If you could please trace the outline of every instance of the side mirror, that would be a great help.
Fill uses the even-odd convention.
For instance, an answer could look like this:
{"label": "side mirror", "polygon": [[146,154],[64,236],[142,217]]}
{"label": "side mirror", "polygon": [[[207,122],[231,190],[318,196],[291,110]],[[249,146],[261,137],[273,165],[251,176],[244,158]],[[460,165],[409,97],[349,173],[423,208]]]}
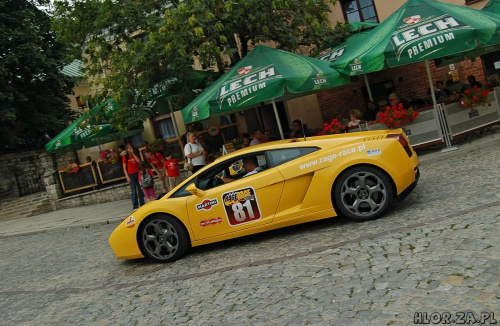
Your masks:
{"label": "side mirror", "polygon": [[202,190],[197,188],[194,183],[191,183],[187,188],[186,186],[186,191],[187,191],[193,195],[200,196],[200,197],[205,195],[205,191]]}

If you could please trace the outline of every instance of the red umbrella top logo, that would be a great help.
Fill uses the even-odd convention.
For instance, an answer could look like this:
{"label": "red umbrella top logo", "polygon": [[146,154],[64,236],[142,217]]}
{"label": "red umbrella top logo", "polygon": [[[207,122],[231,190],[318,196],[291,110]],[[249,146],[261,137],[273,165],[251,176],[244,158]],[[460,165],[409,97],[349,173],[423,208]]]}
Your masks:
{"label": "red umbrella top logo", "polygon": [[421,16],[419,15],[414,15],[416,16],[412,16],[404,19],[404,22],[408,24],[414,24],[418,23],[421,19]]}
{"label": "red umbrella top logo", "polygon": [[238,69],[238,73],[242,75],[244,75],[250,72],[252,68],[252,66],[248,66]]}
{"label": "red umbrella top logo", "polygon": [[331,50],[331,48],[326,48],[328,49],[325,49],[319,52],[319,55],[323,55]]}

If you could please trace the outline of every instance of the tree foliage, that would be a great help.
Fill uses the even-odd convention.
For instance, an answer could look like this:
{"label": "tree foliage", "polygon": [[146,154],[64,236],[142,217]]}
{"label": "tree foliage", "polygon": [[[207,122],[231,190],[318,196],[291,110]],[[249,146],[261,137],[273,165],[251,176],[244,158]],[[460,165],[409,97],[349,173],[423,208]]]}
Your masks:
{"label": "tree foliage", "polygon": [[[131,90],[137,90],[144,94],[154,84],[172,76],[183,79],[196,62],[204,68],[216,68],[223,71],[237,62],[257,43],[273,42],[278,48],[294,52],[300,48],[310,51],[345,36],[346,29],[340,24],[334,30],[328,18],[329,4],[335,4],[335,0],[326,1],[322,0],[187,0],[183,1],[151,0],[80,0],[70,1],[56,0],[54,4],[55,23],[54,28],[62,41],[72,45],[74,58],[83,58],[87,74],[91,77],[95,92],[91,103],[99,102],[110,96],[123,104],[112,122],[120,130],[127,129],[148,117],[149,113],[147,109],[132,105]],[[187,104],[180,102],[177,107]]]}
{"label": "tree foliage", "polygon": [[0,4],[0,141],[5,148],[11,148],[28,146],[33,147],[35,143],[39,146],[44,144],[47,140],[44,135],[54,136],[61,131],[72,117],[72,111],[69,107],[69,100],[66,94],[71,94],[73,86],[73,81],[64,76],[60,72],[64,64],[65,53],[63,44],[55,40],[55,35],[51,30],[51,24],[50,17],[36,6],[41,2],[35,3],[25,0],[2,0]]}

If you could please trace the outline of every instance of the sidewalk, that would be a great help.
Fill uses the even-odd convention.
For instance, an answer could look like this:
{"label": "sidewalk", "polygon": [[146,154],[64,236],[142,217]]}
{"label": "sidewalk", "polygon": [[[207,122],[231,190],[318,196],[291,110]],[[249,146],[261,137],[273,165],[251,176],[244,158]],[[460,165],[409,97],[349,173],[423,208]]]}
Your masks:
{"label": "sidewalk", "polygon": [[[55,211],[31,217],[4,221],[0,221],[0,239],[24,235],[46,232],[52,230],[61,230],[73,228],[81,228],[93,225],[113,224],[117,225],[132,212],[132,205],[129,199],[112,202],[60,210]],[[417,150],[421,164],[427,164],[437,162],[456,155],[463,155],[474,150],[490,146],[494,143],[500,141],[500,126],[496,125],[491,129],[495,132],[486,131],[479,135],[470,136],[465,140],[457,144],[458,150],[443,152],[444,145],[421,149]]]}

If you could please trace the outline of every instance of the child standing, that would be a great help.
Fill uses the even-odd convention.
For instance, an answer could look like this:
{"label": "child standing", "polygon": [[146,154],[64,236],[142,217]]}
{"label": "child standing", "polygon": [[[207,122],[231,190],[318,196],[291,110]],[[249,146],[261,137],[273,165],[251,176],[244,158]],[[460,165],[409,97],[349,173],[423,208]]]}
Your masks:
{"label": "child standing", "polygon": [[171,153],[167,151],[166,156],[165,166],[168,176],[170,190],[171,190],[179,184],[180,178],[180,173],[177,159],[173,158]]}
{"label": "child standing", "polygon": [[139,175],[138,179],[146,197],[146,201],[149,202],[151,197],[151,201],[152,200],[156,199],[156,196],[154,188],[153,173],[150,169],[146,169],[144,162],[140,161],[142,162],[139,162]]}

